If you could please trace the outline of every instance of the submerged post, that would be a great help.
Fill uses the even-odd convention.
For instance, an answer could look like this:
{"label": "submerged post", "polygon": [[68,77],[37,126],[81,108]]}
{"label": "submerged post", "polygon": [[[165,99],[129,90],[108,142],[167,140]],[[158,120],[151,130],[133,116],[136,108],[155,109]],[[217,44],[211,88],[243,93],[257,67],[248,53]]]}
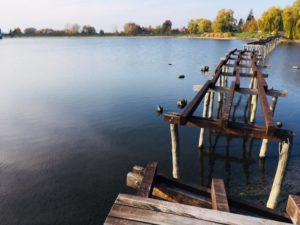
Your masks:
{"label": "submerged post", "polygon": [[[253,95],[251,99],[251,110],[250,119],[250,123],[254,123],[256,115],[257,107],[258,96],[257,95]],[[253,88],[257,89],[257,78],[253,77]]]}
{"label": "submerged post", "polygon": [[[208,113],[208,108],[210,100],[210,92],[207,92],[205,96],[204,106],[203,108],[203,112],[202,116],[205,117],[207,117]],[[200,135],[199,139],[198,148],[203,148],[204,138],[204,128],[201,128],[200,131]]]}
{"label": "submerged post", "polygon": [[178,129],[178,125],[176,124],[170,124],[171,139],[172,147],[172,165],[173,169],[172,174],[174,178],[178,179],[179,177],[179,140]]}
{"label": "submerged post", "polygon": [[[264,159],[266,156],[268,141],[268,139],[263,139],[262,145],[260,150],[260,154],[259,155],[260,159]],[[275,110],[277,103],[278,97],[273,96],[272,99],[272,106],[271,104],[270,109],[271,111],[273,116],[274,116]]]}
{"label": "submerged post", "polygon": [[267,204],[267,207],[272,209],[276,208],[281,189],[282,184],[284,177],[288,160],[288,158],[291,146],[291,144],[288,140],[279,144],[279,160],[277,168],[272,187]]}

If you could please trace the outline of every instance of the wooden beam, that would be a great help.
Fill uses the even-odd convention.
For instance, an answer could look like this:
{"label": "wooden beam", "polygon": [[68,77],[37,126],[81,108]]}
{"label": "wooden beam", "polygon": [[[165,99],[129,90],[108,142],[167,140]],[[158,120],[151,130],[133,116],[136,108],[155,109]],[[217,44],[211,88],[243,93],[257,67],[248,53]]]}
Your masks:
{"label": "wooden beam", "polygon": [[[286,97],[288,96],[288,92],[285,90],[279,90],[269,89],[266,91],[266,95],[274,97]],[[234,91],[239,94],[250,95],[258,95],[258,91],[257,89],[245,88],[240,88]],[[226,87],[216,86],[210,88],[210,91],[221,92],[225,93],[230,91],[230,88]],[[193,88],[194,91],[199,91],[202,87],[202,85],[194,85]]]}
{"label": "wooden beam", "polygon": [[225,110],[222,116],[221,123],[223,127],[227,127],[228,125],[229,118],[230,116],[230,112],[232,107],[234,96],[234,94],[236,86],[235,82],[232,82],[229,93],[227,99],[226,103]]}
{"label": "wooden beam", "polygon": [[211,189],[211,193],[212,207],[214,209],[220,211],[230,212],[226,192],[224,183],[222,179],[212,179]]}
{"label": "wooden beam", "polygon": [[[252,78],[253,76],[253,74],[242,72],[240,73],[240,77],[245,78]],[[233,77],[236,75],[231,72],[221,72],[221,74],[220,75],[229,77]],[[203,75],[213,76],[212,77],[216,74],[213,72],[208,72]],[[262,74],[264,78],[268,78],[269,76],[268,74],[262,73]]]}
{"label": "wooden beam", "polygon": [[294,195],[289,195],[287,204],[286,211],[290,217],[293,222],[293,224],[300,225],[300,196]]}
{"label": "wooden beam", "polygon": [[143,178],[141,185],[139,187],[137,194],[138,195],[142,197],[147,197],[145,198],[151,197],[152,192],[154,184],[156,174],[157,170],[157,162],[153,162],[147,164]]}
{"label": "wooden beam", "polygon": [[[159,173],[157,173],[152,195],[158,198],[163,199],[167,201],[179,203],[194,206],[206,208],[212,208],[211,197],[211,190],[208,188],[196,185],[187,184],[177,179],[171,178]],[[228,202],[230,207],[230,211],[238,213],[240,209],[245,213],[275,220],[285,222],[292,222],[286,214],[279,213],[276,211],[262,206],[258,206],[232,198],[228,198]],[[143,176],[138,174],[134,174],[134,168],[133,171],[127,174],[127,186],[137,190],[142,181]]]}
{"label": "wooden beam", "polygon": [[152,224],[176,225],[199,224],[239,224],[247,225],[260,224],[264,224],[268,225],[275,224],[284,224],[276,221],[231,213],[190,206],[153,199],[137,197],[133,195],[119,194],[109,214],[110,217]]}
{"label": "wooden beam", "polygon": [[275,122],[274,122],[271,110],[269,105],[264,87],[262,83],[258,80],[258,93],[260,100],[261,105],[264,118],[265,122],[265,125],[267,134],[269,134],[273,133],[276,128]]}
{"label": "wooden beam", "polygon": [[[187,126],[197,128],[208,128],[223,133],[234,136],[250,137],[254,138],[263,139],[268,139],[277,141],[281,141],[285,140],[294,136],[294,132],[287,130],[276,128],[273,133],[269,134],[266,131],[265,127],[254,125],[250,125],[242,123],[229,121],[228,123],[228,127],[224,128],[220,125],[220,120],[191,116],[185,124]],[[180,123],[180,116],[172,113],[169,113],[164,116],[165,123],[171,121],[174,123]]]}
{"label": "wooden beam", "polygon": [[[194,112],[197,108],[200,103],[211,86],[211,82],[209,81],[207,81],[200,91],[197,94],[190,103],[187,107],[182,114],[183,119],[185,120],[189,117],[193,115]],[[183,122],[185,122],[184,120]]]}
{"label": "wooden beam", "polygon": [[[241,68],[253,68],[249,65],[242,64],[238,66]],[[236,67],[236,65],[234,64],[227,64],[224,66],[231,67]]]}

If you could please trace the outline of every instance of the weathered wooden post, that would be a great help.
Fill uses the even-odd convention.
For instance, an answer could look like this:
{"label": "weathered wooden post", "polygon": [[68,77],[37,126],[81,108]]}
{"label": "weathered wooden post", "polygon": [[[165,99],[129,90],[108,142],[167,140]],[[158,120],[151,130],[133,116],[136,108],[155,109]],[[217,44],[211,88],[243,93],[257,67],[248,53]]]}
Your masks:
{"label": "weathered wooden post", "polygon": [[[257,107],[258,96],[257,95],[253,95],[255,96],[252,96],[251,101],[251,108],[250,123],[254,123],[256,115]],[[253,77],[253,88],[257,88],[257,78]]]}
{"label": "weathered wooden post", "polygon": [[[260,159],[264,159],[266,156],[268,141],[268,139],[263,139],[262,144],[259,155]],[[272,111],[272,116],[274,116],[275,110],[277,103],[278,97],[274,96],[272,98],[272,105],[270,107],[271,113]]]}
{"label": "weathered wooden post", "polygon": [[171,139],[172,147],[172,166],[173,168],[172,173],[174,178],[178,179],[179,177],[179,140],[178,129],[178,125],[176,124],[170,124]]}
{"label": "weathered wooden post", "polygon": [[277,168],[272,187],[267,204],[267,207],[272,209],[276,208],[281,189],[282,184],[287,165],[289,155],[291,147],[291,144],[289,138],[288,140],[283,142],[279,144],[279,160]]}
{"label": "weathered wooden post", "polygon": [[215,95],[214,91],[211,91],[210,96],[209,105],[209,109],[208,118],[212,118],[213,114],[214,104],[214,95]]}
{"label": "weathered wooden post", "polygon": [[[203,117],[207,117],[208,113],[208,109],[210,98],[210,92],[207,92],[205,96],[205,99],[203,109],[203,113],[202,115]],[[201,128],[200,130],[200,134],[198,146],[199,148],[203,148],[204,138],[204,128]]]}

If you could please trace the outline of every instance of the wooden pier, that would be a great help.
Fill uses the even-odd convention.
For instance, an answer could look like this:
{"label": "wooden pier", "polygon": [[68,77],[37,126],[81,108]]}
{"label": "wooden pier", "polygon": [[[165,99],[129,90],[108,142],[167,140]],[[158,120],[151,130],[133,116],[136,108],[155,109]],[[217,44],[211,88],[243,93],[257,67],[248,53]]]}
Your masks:
{"label": "wooden pier", "polygon": [[[249,43],[241,50],[234,49],[227,54],[218,65],[212,76],[204,85],[195,85],[194,90],[198,92],[182,113],[176,113],[170,112],[164,115],[164,121],[170,124],[172,154],[173,178],[168,177],[163,174],[158,173],[158,166],[156,162],[148,163],[146,167],[136,166],[127,175],[127,186],[137,190],[137,195],[131,195],[119,194],[104,224],[248,224],[295,224],[300,225],[300,196],[289,196],[287,207],[285,212],[280,213],[274,210],[277,204],[284,175],[294,136],[294,132],[282,128],[273,118],[279,96],[284,98],[288,95],[287,91],[275,90],[267,85],[266,78],[270,75],[262,73],[261,68],[265,68],[265,60],[267,56],[276,46],[279,42],[279,37],[270,37],[258,41]],[[268,141],[271,140],[279,142],[279,160],[272,187],[266,207],[253,205],[227,196],[223,179],[212,178],[211,188],[190,184],[183,183],[180,179],[179,166],[179,126],[187,126],[200,129],[200,134],[198,146],[203,154],[205,128],[209,131],[209,136],[213,133],[227,135],[227,145],[226,149],[230,148],[230,141],[232,137],[243,137],[247,146],[254,139],[261,139],[262,143],[259,155],[261,167],[266,156]],[[248,99],[244,113],[244,122],[238,122],[235,118],[237,105],[234,104],[234,98],[243,95]],[[264,125],[255,124],[258,101],[260,104]],[[201,116],[196,114],[201,104],[203,102],[203,111]],[[222,159],[222,154],[214,156]],[[245,85],[245,77],[249,82]],[[269,104],[268,96],[272,98]],[[230,159],[239,162],[237,158]],[[216,138],[214,146],[218,143]]]}
{"label": "wooden pier", "polygon": [[212,179],[211,189],[195,185],[190,185],[183,183],[177,179],[169,178],[164,175],[157,172],[157,163],[153,162],[148,164],[145,168],[140,166],[134,166],[132,172],[128,173],[127,178],[127,185],[137,190],[137,195],[119,194],[104,224],[108,225],[125,224],[217,224],[237,224],[241,225],[264,224],[280,225],[285,224],[300,224],[300,196],[290,196],[287,207],[286,213],[280,213],[268,208],[256,206],[228,198],[227,193],[222,179]]}
{"label": "wooden pier", "polygon": [[[204,85],[193,87],[197,92],[196,96],[190,102],[182,113],[174,113],[170,112],[164,115],[165,122],[170,123],[170,127],[172,143],[173,173],[173,178],[178,178],[179,170],[178,165],[179,141],[178,126],[187,126],[200,129],[200,134],[198,147],[202,149],[204,145],[204,134],[206,128],[226,135],[255,139],[263,139],[259,156],[262,160],[266,157],[268,140],[279,141],[279,160],[277,170],[267,204],[268,208],[275,208],[277,203],[293,139],[294,133],[289,130],[283,129],[274,121],[273,117],[277,103],[279,97],[283,97],[287,96],[287,92],[273,89],[269,87],[265,79],[268,75],[262,73],[260,69],[264,67],[265,58],[276,46],[279,42],[279,37],[271,37],[256,42],[252,42],[244,46],[244,50],[239,50],[235,49],[229,52],[221,61],[212,75],[212,79],[207,81]],[[236,122],[235,115],[233,107],[234,99],[237,95],[241,95],[248,96],[248,102],[246,111],[250,111],[248,117],[246,115],[244,122]],[[255,124],[258,103],[259,101],[265,126]],[[218,93],[217,104],[217,111],[214,119],[213,116],[215,93]],[[195,115],[196,112],[203,101],[203,111],[202,115]],[[248,85],[241,81],[241,77],[249,79]],[[268,100],[268,96],[272,97],[271,105]],[[229,86],[228,84],[229,78],[233,80]]]}

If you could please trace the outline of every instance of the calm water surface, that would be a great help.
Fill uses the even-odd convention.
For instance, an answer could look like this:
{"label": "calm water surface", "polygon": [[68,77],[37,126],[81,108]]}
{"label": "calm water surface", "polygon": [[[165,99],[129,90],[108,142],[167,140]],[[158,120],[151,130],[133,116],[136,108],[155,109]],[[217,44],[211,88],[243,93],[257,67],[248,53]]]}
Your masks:
{"label": "calm water surface", "polygon": [[[0,224],[37,224],[41,225],[66,224],[102,224],[117,194],[121,192],[130,193],[130,189],[126,188],[126,175],[135,164],[145,165],[149,161],[159,161],[159,171],[171,175],[171,160],[169,127],[155,111],[157,103],[163,105],[165,110],[179,112],[176,106],[177,99],[186,98],[190,101],[195,94],[192,89],[193,84],[202,84],[209,78],[198,72],[201,65],[209,65],[212,69],[229,49],[242,47],[243,41],[224,41],[163,38],[26,38],[0,40],[0,69],[1,73],[0,94]],[[255,139],[249,147],[242,138],[232,138],[228,147],[227,137],[221,136],[212,154],[200,154],[197,145],[199,130],[181,127],[180,132],[181,149],[180,156],[180,168],[181,178],[186,181],[209,186],[211,177],[224,178],[229,194],[260,204],[265,204],[270,190],[278,159],[278,144],[270,142],[267,160],[263,170],[259,170],[258,154],[261,142]],[[292,70],[291,65],[300,64],[300,44],[279,45],[266,62],[271,66],[265,72],[270,74],[268,81],[273,88],[289,90],[288,98],[280,98],[274,118],[283,122],[284,127],[300,133],[299,119],[300,107],[299,101],[300,71]],[[300,179],[299,152],[300,142],[296,135],[281,198],[280,206],[284,207],[286,194],[299,192]],[[241,114],[247,101],[243,98],[237,112]],[[178,74],[186,74],[186,79],[182,80],[177,79]],[[206,135],[204,153],[209,148]],[[217,135],[212,134],[213,142]]]}

